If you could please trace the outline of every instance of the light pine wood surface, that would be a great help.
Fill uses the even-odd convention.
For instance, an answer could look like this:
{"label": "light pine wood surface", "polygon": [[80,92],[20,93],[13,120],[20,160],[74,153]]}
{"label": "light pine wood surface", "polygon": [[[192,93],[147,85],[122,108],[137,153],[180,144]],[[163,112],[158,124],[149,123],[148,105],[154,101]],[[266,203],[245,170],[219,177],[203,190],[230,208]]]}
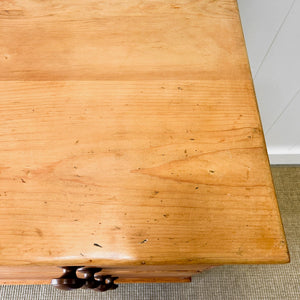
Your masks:
{"label": "light pine wood surface", "polygon": [[221,264],[236,263],[286,263],[289,258],[275,195],[237,8],[235,0],[165,1],[52,1],[0,1],[0,266],[40,265],[94,265],[109,266]]}

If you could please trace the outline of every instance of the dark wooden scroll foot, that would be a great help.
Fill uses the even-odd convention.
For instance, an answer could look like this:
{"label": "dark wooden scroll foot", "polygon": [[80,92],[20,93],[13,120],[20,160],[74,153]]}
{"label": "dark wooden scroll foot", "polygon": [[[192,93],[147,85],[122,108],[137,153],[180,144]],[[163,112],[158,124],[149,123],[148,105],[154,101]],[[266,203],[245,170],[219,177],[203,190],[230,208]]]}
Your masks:
{"label": "dark wooden scroll foot", "polygon": [[119,286],[114,283],[114,280],[118,279],[116,278],[118,277],[113,277],[109,275],[104,276],[102,275],[95,276],[95,278],[99,283],[100,283],[98,287],[94,289],[97,291],[104,292],[104,291],[116,289]]}
{"label": "dark wooden scroll foot", "polygon": [[[113,277],[109,275],[94,275],[100,272],[103,268],[95,267],[84,267],[74,266],[70,267],[68,266],[66,267],[62,267],[63,271],[63,275],[59,278],[52,280],[51,284],[55,287],[62,290],[71,290],[81,288],[88,289],[92,289],[96,291],[102,292],[115,289],[119,286],[114,283],[117,277]],[[83,274],[83,278],[78,278],[76,273],[77,271]]]}
{"label": "dark wooden scroll foot", "polygon": [[52,279],[51,284],[55,287],[62,290],[71,290],[80,288],[85,284],[85,280],[81,279],[78,278],[76,274],[76,270],[81,267],[75,266],[65,266],[67,267],[62,267],[63,271],[63,275],[59,278],[55,279]]}

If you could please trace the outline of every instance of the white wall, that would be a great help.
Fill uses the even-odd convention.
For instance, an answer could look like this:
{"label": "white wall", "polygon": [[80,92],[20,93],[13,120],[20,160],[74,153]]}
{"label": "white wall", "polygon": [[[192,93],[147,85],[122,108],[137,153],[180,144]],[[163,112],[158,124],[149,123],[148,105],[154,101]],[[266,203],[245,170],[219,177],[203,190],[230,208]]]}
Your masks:
{"label": "white wall", "polygon": [[270,160],[272,164],[300,164],[300,0],[238,0],[242,24],[243,28],[259,107],[263,125]]}

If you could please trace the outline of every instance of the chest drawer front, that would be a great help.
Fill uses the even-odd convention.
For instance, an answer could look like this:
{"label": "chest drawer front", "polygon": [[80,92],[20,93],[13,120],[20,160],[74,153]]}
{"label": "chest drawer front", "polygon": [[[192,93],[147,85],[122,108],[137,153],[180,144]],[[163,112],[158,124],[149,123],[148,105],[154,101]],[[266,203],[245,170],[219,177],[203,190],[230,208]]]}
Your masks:
{"label": "chest drawer front", "polygon": [[[101,274],[106,275],[111,275],[118,278],[115,283],[142,282],[168,282],[189,281],[189,278],[194,274],[205,270],[212,267],[209,265],[190,265],[192,266],[184,265],[172,265],[168,266],[132,266],[120,268],[121,267],[107,267],[102,269]],[[0,266],[0,284],[50,284],[53,278],[59,278],[62,274],[62,269],[55,266]],[[82,274],[78,273],[78,277],[83,277]]]}

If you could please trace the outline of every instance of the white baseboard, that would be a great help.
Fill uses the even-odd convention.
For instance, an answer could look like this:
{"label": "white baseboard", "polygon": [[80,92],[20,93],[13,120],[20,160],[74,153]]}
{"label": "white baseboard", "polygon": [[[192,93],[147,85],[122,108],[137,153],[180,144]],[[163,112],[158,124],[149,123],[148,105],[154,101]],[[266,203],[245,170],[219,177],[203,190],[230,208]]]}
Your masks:
{"label": "white baseboard", "polygon": [[270,163],[271,165],[282,164],[287,164],[294,165],[299,164],[300,166],[300,154],[269,154]]}

